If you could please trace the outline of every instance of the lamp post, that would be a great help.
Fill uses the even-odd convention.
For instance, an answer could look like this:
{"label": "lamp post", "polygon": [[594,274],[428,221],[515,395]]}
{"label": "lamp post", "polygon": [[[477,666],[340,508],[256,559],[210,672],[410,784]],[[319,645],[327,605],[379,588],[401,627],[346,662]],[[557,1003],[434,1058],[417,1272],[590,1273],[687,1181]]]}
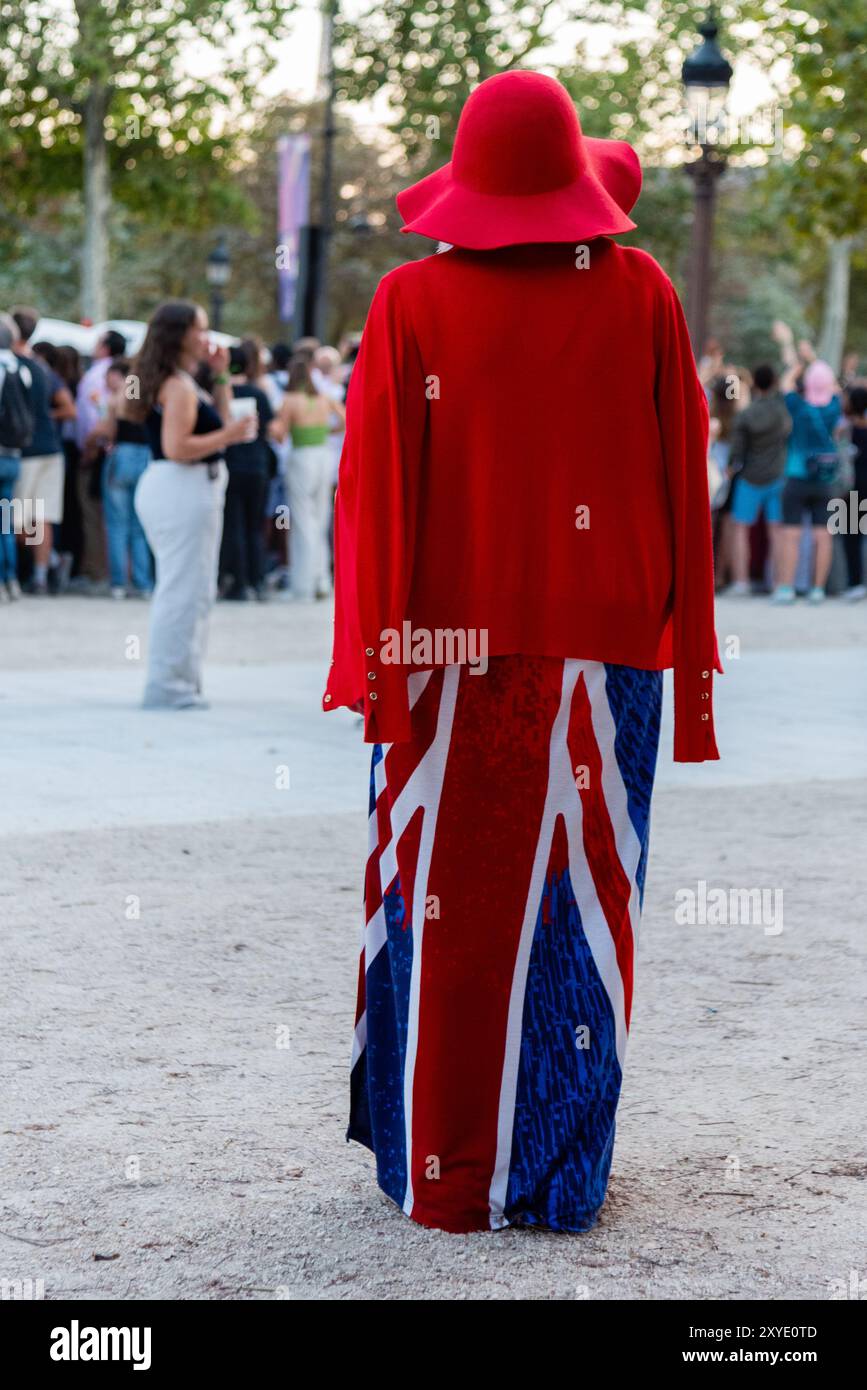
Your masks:
{"label": "lamp post", "polygon": [[726,99],[733,69],[715,42],[719,27],[712,7],[705,21],[697,27],[703,41],[683,63],[682,72],[690,121],[687,133],[687,144],[700,146],[700,156],[685,167],[694,184],[694,223],[687,289],[687,316],[694,353],[700,357],[706,339],[711,285],[711,259],[717,183],[726,166],[726,159],[717,147],[720,119],[724,115]]}
{"label": "lamp post", "polygon": [[223,292],[231,277],[231,259],[224,239],[221,235],[207,259],[206,266],[206,278],[211,291],[211,307],[210,311],[211,327],[216,331],[220,331],[222,322],[222,313],[225,301]]}

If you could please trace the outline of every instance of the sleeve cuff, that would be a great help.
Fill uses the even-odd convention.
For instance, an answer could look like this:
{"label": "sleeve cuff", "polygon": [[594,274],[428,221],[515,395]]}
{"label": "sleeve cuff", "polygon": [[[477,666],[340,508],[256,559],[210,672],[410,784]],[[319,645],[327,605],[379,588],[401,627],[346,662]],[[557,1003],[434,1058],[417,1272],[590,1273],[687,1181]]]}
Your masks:
{"label": "sleeve cuff", "polygon": [[365,724],[364,741],[370,743],[407,741],[411,736],[411,723],[408,692],[408,669],[404,665],[383,661],[380,651],[380,643],[366,645],[363,652],[363,672],[364,680],[363,709]]}
{"label": "sleeve cuff", "polygon": [[720,759],[715,737],[713,709],[713,675],[719,664],[719,655],[715,652],[715,660],[704,667],[686,670],[676,667],[674,682],[674,760],[680,762],[700,762]]}

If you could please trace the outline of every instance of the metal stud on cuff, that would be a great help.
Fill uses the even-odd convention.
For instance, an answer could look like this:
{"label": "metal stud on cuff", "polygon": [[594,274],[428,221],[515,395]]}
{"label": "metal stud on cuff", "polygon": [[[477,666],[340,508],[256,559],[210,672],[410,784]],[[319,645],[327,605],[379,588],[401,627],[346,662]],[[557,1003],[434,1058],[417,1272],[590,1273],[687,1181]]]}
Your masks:
{"label": "metal stud on cuff", "polygon": [[326,703],[330,702],[332,698],[331,694],[326,693],[324,697],[324,699],[325,703]]}

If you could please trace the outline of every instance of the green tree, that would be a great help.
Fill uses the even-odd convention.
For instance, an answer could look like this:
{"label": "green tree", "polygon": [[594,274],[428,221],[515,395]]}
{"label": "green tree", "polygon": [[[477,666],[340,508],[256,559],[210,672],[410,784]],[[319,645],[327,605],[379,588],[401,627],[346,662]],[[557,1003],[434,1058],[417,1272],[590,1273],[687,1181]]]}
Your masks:
{"label": "green tree", "polygon": [[[218,230],[226,238],[233,268],[226,296],[224,327],[232,334],[258,333],[270,342],[291,332],[278,318],[275,254],[277,234],[276,141],[282,135],[307,131],[312,135],[311,211],[315,217],[321,184],[322,120],[320,107],[279,99],[258,108],[239,131],[228,132],[239,155],[233,181],[236,196],[251,213],[241,221],[221,222],[217,211],[207,201],[192,224],[185,220],[171,225],[143,219],[137,209],[115,204],[112,217],[112,254],[108,276],[109,301],[120,318],[147,319],[160,299],[187,296],[208,304],[204,259]],[[354,122],[341,115],[336,122],[334,166],[335,224],[331,249],[328,336],[335,343],[344,332],[361,328],[378,279],[400,259],[427,254],[429,247],[422,239],[401,236],[394,199],[407,180],[393,141],[366,129],[362,139]],[[21,300],[38,304],[50,317],[78,318],[75,258],[83,227],[82,199],[77,193],[43,199],[12,240],[11,253],[0,265],[0,305]]]}
{"label": "green tree", "polygon": [[800,136],[801,149],[779,173],[792,192],[787,218],[806,241],[824,251],[826,278],[819,352],[839,369],[848,327],[851,266],[864,263],[864,230],[867,218],[867,16],[861,0],[812,0],[808,9],[787,12],[793,79],[786,118]]}
{"label": "green tree", "polygon": [[338,19],[334,29],[337,52],[337,101],[366,101],[386,89],[395,111],[389,127],[399,138],[407,155],[416,165],[441,160],[450,151],[458,114],[474,85],[496,73],[525,65],[547,41],[545,26],[550,14],[557,11],[553,0],[529,0],[522,5],[510,0],[376,0],[359,15]]}
{"label": "green tree", "polygon": [[[403,147],[415,177],[449,156],[458,114],[472,87],[494,73],[526,65],[553,73],[564,83],[578,106],[585,131],[592,136],[628,138],[639,150],[646,172],[637,217],[641,231],[632,237],[674,268],[689,242],[692,213],[692,191],[682,172],[684,95],[679,72],[684,58],[698,43],[696,26],[709,7],[695,0],[587,0],[568,9],[542,0],[524,7],[501,0],[385,0],[339,26],[339,98],[361,101],[385,92],[395,113],[389,128]],[[765,12],[761,0],[735,0],[723,6],[724,43],[736,48],[738,32]],[[769,30],[749,39],[754,57],[769,64],[786,50],[782,38]],[[568,61],[552,62],[552,40],[566,22],[581,22],[575,47]],[[599,35],[609,35],[609,51],[600,49]]]}
{"label": "green tree", "polygon": [[[155,6],[126,5],[119,0],[75,0],[71,8],[54,0],[0,0],[0,195],[7,237],[45,198],[83,188],[82,311],[95,320],[106,316],[109,212],[112,198],[150,221],[194,227],[215,216],[242,218],[250,214],[233,183],[230,114],[252,99],[270,63],[266,43],[278,33],[294,0],[162,0]],[[209,77],[193,76],[184,55],[203,42],[220,51],[218,71]]]}
{"label": "green tree", "polygon": [[[395,158],[394,142],[382,131],[360,130],[350,118],[341,115],[336,119],[333,157],[334,229],[330,251],[327,336],[334,343],[346,331],[361,328],[378,279],[400,260],[427,253],[429,247],[419,239],[401,236],[394,198],[406,181],[402,162]],[[239,190],[256,211],[255,225],[229,229],[226,234],[233,267],[226,326],[239,333],[253,327],[268,338],[285,337],[290,330],[278,321],[275,252],[277,217],[274,153],[278,136],[306,131],[311,134],[311,216],[316,220],[320,201],[322,166],[322,116],[319,104],[302,105],[280,100],[257,113],[255,126],[248,134],[243,165],[239,172]]]}

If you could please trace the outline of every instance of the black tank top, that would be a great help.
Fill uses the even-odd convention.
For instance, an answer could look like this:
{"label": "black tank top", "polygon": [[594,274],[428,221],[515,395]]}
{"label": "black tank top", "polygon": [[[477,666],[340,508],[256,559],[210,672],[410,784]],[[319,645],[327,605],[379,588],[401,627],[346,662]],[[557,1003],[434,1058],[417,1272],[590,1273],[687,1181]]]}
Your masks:
{"label": "black tank top", "polygon": [[148,444],[149,440],[147,430],[143,424],[121,418],[117,418],[116,425],[115,443],[123,443]]}
{"label": "black tank top", "polygon": [[[162,444],[162,408],[156,404],[148,414],[145,424],[148,439],[155,462],[166,459]],[[210,403],[199,397],[197,415],[193,433],[199,435],[213,432],[223,428],[223,422],[216,408]],[[219,452],[198,460],[189,460],[193,463],[212,463],[220,461],[224,456]]]}

